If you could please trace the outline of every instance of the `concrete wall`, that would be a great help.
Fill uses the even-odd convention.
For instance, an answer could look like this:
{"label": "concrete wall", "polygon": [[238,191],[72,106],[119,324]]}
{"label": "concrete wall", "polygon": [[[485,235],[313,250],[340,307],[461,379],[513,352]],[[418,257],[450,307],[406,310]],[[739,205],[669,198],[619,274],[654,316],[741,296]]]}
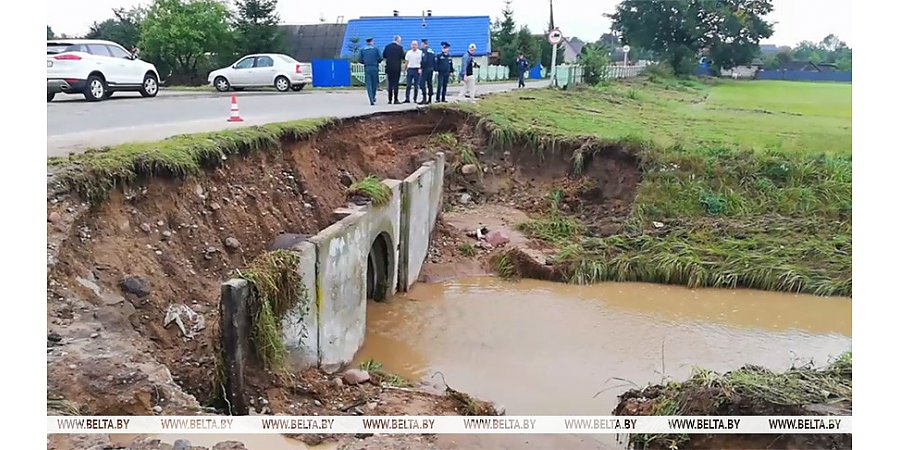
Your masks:
{"label": "concrete wall", "polygon": [[285,346],[294,365],[302,367],[315,366],[318,362],[318,312],[316,300],[316,265],[317,261],[316,246],[309,242],[302,242],[291,248],[299,257],[300,261],[297,269],[302,281],[301,289],[305,296],[305,302],[299,304],[282,318],[282,327]]}
{"label": "concrete wall", "polygon": [[427,256],[431,235],[435,225],[437,217],[442,207],[443,178],[445,157],[443,153],[438,153],[435,160],[424,164],[415,172],[405,179],[401,185],[402,199],[402,210],[400,240],[400,272],[399,287],[405,291],[409,289],[416,281]]}
{"label": "concrete wall", "polygon": [[392,191],[391,201],[385,205],[376,207],[371,205],[346,217],[322,231],[310,240],[317,248],[316,298],[319,315],[319,332],[318,345],[319,365],[327,370],[337,370],[352,359],[364,341],[366,318],[366,277],[368,253],[376,238],[383,232],[388,236],[389,264],[387,273],[388,297],[396,292],[397,279],[398,239],[400,232],[400,209],[401,203],[400,182],[396,180],[384,180]]}
{"label": "concrete wall", "polygon": [[[383,236],[387,244],[385,275],[386,297],[393,295],[398,288],[406,290],[415,283],[427,255],[431,235],[442,206],[443,180],[445,161],[443,153],[438,153],[433,161],[426,163],[403,181],[383,180],[393,193],[387,205],[343,208],[334,212],[338,221],[305,242],[298,243],[290,249],[299,255],[298,269],[308,300],[287,313],[281,322],[283,335],[292,365],[298,369],[316,365],[330,371],[338,370],[351,361],[363,343],[365,335],[368,256],[378,236]],[[229,400],[238,402],[235,414],[246,414],[247,405],[243,401],[243,367],[247,355],[250,324],[248,304],[251,291],[245,280],[232,279],[222,285],[222,300],[220,304],[220,321],[228,378],[236,380],[227,387]]]}

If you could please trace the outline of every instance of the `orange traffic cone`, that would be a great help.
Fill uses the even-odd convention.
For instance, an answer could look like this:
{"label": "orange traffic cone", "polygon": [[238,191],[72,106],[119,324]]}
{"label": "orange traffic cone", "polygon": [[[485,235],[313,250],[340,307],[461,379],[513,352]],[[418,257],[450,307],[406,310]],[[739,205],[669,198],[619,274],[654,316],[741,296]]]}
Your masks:
{"label": "orange traffic cone", "polygon": [[228,122],[243,122],[243,120],[240,116],[236,96],[232,94],[231,101],[231,112]]}

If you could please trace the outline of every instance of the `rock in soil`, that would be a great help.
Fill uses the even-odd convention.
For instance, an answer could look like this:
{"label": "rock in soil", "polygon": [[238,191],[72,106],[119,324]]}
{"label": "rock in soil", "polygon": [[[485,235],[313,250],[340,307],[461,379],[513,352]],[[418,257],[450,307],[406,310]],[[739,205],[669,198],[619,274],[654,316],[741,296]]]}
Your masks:
{"label": "rock in soil", "polygon": [[229,237],[225,239],[224,244],[227,249],[232,250],[236,250],[240,248],[241,244],[236,238],[232,237]]}
{"label": "rock in soil", "polygon": [[510,239],[508,235],[501,230],[493,230],[488,233],[485,237],[485,241],[489,244],[494,247],[498,247],[505,244],[509,242]]}
{"label": "rock in soil", "polygon": [[213,446],[212,450],[247,450],[243,443],[238,442],[234,441],[228,441],[224,442],[221,442]]}
{"label": "rock in soil", "polygon": [[459,197],[459,203],[464,205],[469,203],[471,199],[471,195],[467,193],[461,193]]}
{"label": "rock in soil", "polygon": [[461,171],[463,175],[470,175],[474,174],[478,172],[478,169],[476,165],[472,164],[467,164],[462,166]]}
{"label": "rock in soil", "polygon": [[137,276],[129,276],[121,281],[120,286],[124,292],[133,294],[140,298],[150,295],[151,291],[149,284],[147,281]]}
{"label": "rock in soil", "polygon": [[189,450],[191,449],[191,445],[190,441],[183,439],[177,439],[173,444],[173,450]]}
{"label": "rock in soil", "polygon": [[357,385],[366,382],[370,380],[370,376],[368,372],[363,370],[357,369],[349,369],[343,373],[342,377],[344,382],[349,385]]}

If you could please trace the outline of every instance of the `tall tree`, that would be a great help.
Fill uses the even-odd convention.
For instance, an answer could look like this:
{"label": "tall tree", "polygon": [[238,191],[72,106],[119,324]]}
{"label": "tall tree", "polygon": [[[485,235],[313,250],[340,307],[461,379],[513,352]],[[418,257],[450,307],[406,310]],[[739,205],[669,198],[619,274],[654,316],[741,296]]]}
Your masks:
{"label": "tall tree", "polygon": [[670,64],[677,74],[688,74],[694,70],[696,60],[701,51],[707,51],[717,67],[725,69],[750,62],[757,53],[759,41],[772,35],[772,24],[762,18],[773,10],[772,0],[623,0],[609,16],[613,22],[613,30],[621,33],[626,44],[644,48],[660,55]]}
{"label": "tall tree", "polygon": [[237,40],[237,49],[241,54],[264,53],[279,53],[286,50],[286,38],[278,26],[280,19],[276,12],[277,0],[235,0],[236,12],[234,19],[234,24]]}
{"label": "tall tree", "polygon": [[[540,63],[541,51],[540,44],[537,37],[533,34],[527,26],[523,26],[518,32],[516,36],[516,45],[517,51],[516,56],[521,52],[531,64],[533,66]],[[513,65],[510,69],[510,75],[517,74],[517,68],[513,60]]]}
{"label": "tall tree", "polygon": [[146,15],[145,8],[135,7],[129,10],[122,8],[113,9],[114,18],[107,19],[101,22],[94,22],[85,36],[88,39],[101,39],[115,42],[123,46],[129,50],[137,46],[141,35],[141,25]]}
{"label": "tall tree", "polygon": [[500,65],[510,67],[510,73],[514,74],[515,62],[518,50],[518,38],[512,5],[512,0],[505,0],[505,6],[501,13],[501,19],[494,21],[491,33],[491,49],[500,53]]}
{"label": "tall tree", "polygon": [[55,37],[55,35],[52,29],[48,24],[47,27],[47,39],[54,39]]}
{"label": "tall tree", "polygon": [[141,40],[139,44],[143,54],[150,60],[171,69],[177,79],[192,82],[200,78],[199,67],[207,62],[209,55],[218,53],[229,44],[232,38],[229,22],[229,12],[226,5],[216,0],[155,0],[148,10],[147,16],[143,23]]}

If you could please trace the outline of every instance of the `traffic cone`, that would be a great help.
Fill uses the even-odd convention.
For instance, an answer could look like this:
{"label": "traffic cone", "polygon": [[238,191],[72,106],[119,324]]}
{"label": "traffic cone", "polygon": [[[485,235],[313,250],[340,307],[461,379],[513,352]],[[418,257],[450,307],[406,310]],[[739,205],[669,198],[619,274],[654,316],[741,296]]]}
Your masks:
{"label": "traffic cone", "polygon": [[236,96],[232,94],[231,101],[231,112],[228,122],[243,122],[243,120],[240,116]]}

